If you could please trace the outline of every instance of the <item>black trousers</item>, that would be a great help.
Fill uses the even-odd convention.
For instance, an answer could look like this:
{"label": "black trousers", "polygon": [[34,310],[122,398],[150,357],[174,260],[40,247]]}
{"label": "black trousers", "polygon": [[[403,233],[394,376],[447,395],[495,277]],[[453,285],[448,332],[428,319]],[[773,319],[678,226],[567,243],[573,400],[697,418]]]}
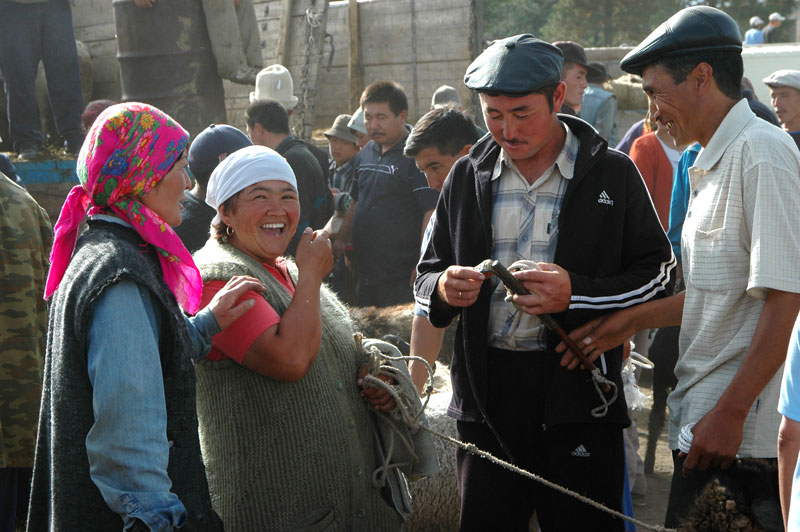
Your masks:
{"label": "black trousers", "polygon": [[35,81],[39,60],[43,62],[47,79],[48,95],[59,134],[71,143],[83,139],[83,127],[81,121],[83,106],[79,66],[72,21],[71,8],[67,0],[48,0],[43,3],[21,3],[11,0],[0,0],[0,69],[3,73],[7,99],[10,130],[17,151],[30,147],[39,147],[42,143],[42,135],[39,129],[39,117],[36,100]]}
{"label": "black trousers", "polygon": [[[513,456],[514,464],[621,512],[624,477],[624,446],[621,426],[597,423],[544,426],[544,406],[547,402],[542,353],[513,353],[504,351],[502,355],[490,352],[489,371],[488,416]],[[543,485],[502,468],[484,459],[458,450],[458,480],[461,502],[460,531],[527,531],[534,510],[543,532],[591,531],[596,532],[623,531],[624,521]],[[484,423],[458,421],[458,437],[509,461],[489,427]]]}
{"label": "black trousers", "polygon": [[717,468],[704,471],[696,470],[688,477],[682,477],[682,468],[686,457],[678,457],[678,450],[672,450],[674,467],[664,525],[669,528],[678,528],[691,513],[701,491],[711,482],[716,479],[732,493],[743,498],[758,526],[765,530],[783,530],[778,488],[777,458],[751,459],[736,460],[728,470]]}
{"label": "black trousers", "polygon": [[14,532],[17,524],[24,530],[30,496],[30,491],[32,468],[0,468],[0,532]]}

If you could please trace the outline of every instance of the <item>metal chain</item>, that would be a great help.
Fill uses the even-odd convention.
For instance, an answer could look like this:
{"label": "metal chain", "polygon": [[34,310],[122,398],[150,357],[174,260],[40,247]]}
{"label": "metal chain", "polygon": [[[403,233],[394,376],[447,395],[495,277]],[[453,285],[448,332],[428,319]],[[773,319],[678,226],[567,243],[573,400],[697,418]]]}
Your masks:
{"label": "metal chain", "polygon": [[310,83],[309,82],[312,50],[315,56],[318,55],[316,48],[315,30],[321,26],[320,17],[320,13],[314,11],[313,7],[310,7],[306,10],[305,15],[307,24],[306,29],[306,44],[303,64],[301,74],[301,98],[298,106],[299,130],[295,130],[296,136],[309,140],[310,136],[310,124],[307,124],[307,117],[313,116],[314,102],[309,100]]}

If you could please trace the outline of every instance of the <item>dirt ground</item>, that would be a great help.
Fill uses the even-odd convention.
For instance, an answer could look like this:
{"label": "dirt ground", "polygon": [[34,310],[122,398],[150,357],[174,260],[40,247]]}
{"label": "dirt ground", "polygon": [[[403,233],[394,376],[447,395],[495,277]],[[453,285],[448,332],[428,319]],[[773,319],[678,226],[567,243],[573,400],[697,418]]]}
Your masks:
{"label": "dirt ground", "polygon": [[[671,477],[673,469],[671,453],[668,447],[668,414],[664,429],[658,439],[654,472],[647,476],[647,495],[633,497],[634,516],[641,521],[650,524],[663,526]],[[644,452],[646,448],[648,439],[647,430],[651,401],[648,401],[648,407],[634,412],[634,417],[636,422],[640,440],[640,456],[644,459]],[[640,388],[645,395],[651,396],[652,372],[646,371],[641,375]]]}

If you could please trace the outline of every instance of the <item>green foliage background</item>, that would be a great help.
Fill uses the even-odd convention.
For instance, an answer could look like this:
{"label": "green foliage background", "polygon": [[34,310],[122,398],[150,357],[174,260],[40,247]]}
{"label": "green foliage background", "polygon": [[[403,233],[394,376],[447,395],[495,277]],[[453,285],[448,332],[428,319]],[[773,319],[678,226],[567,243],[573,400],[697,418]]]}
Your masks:
{"label": "green foliage background", "polygon": [[766,21],[770,13],[777,11],[787,17],[781,28],[781,40],[788,40],[793,34],[794,21],[791,16],[799,0],[732,0],[703,2],[688,0],[484,0],[484,36],[487,41],[521,33],[531,33],[547,41],[572,40],[581,43],[584,47],[635,45],[660,24],[680,9],[692,5],[709,5],[724,10],[737,21],[743,34],[749,27],[749,18],[756,14]]}

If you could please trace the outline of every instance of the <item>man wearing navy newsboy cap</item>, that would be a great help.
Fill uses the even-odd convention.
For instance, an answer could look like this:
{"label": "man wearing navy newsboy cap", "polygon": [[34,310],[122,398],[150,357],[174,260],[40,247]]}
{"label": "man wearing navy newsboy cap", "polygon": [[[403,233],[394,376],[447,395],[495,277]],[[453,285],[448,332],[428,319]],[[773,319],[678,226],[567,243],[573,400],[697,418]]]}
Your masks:
{"label": "man wearing navy newsboy cap", "polygon": [[[753,115],[739,88],[743,72],[740,32],[733,18],[713,7],[699,6],[681,10],[660,26],[622,60],[621,69],[643,76],[643,87],[656,110],[652,117],[681,144],[699,143],[703,147],[689,173],[691,193],[681,239],[686,292],[619,312],[604,322],[594,321],[576,333],[592,351],[604,351],[640,329],[680,325],[680,357],[674,371],[679,383],[670,396],[670,447],[673,451],[674,471],[665,526],[676,527],[689,512],[696,495],[713,477],[725,484],[737,482],[736,456],[775,459],[780,418],[777,410],[782,368],[800,301],[800,155],[787,133]],[[788,460],[789,487],[798,450]],[[800,423],[795,423],[794,432],[783,435],[800,439]]]}
{"label": "man wearing navy newsboy cap", "polygon": [[[463,83],[479,94],[484,118],[491,134],[476,142],[469,154],[457,161],[444,185],[436,211],[431,240],[420,262],[415,287],[416,300],[434,326],[444,327],[458,314],[461,318],[452,366],[453,397],[448,413],[457,419],[460,438],[616,509],[621,507],[624,469],[622,429],[629,424],[620,375],[622,349],[617,347],[593,356],[601,373],[620,390],[615,400],[594,388],[590,374],[571,356],[556,352],[557,337],[543,326],[538,314],[549,313],[567,330],[614,310],[664,295],[671,290],[675,260],[642,181],[630,158],[612,149],[584,120],[557,113],[565,98],[565,85],[561,78],[563,55],[557,47],[526,34],[495,41],[468,68]],[[622,531],[623,521],[459,450],[458,477],[461,502],[460,530],[527,531],[534,510],[543,531]],[[514,274],[532,294],[507,301],[504,286],[473,267],[489,257],[510,266],[521,258],[536,263],[541,270],[527,269]]]}

